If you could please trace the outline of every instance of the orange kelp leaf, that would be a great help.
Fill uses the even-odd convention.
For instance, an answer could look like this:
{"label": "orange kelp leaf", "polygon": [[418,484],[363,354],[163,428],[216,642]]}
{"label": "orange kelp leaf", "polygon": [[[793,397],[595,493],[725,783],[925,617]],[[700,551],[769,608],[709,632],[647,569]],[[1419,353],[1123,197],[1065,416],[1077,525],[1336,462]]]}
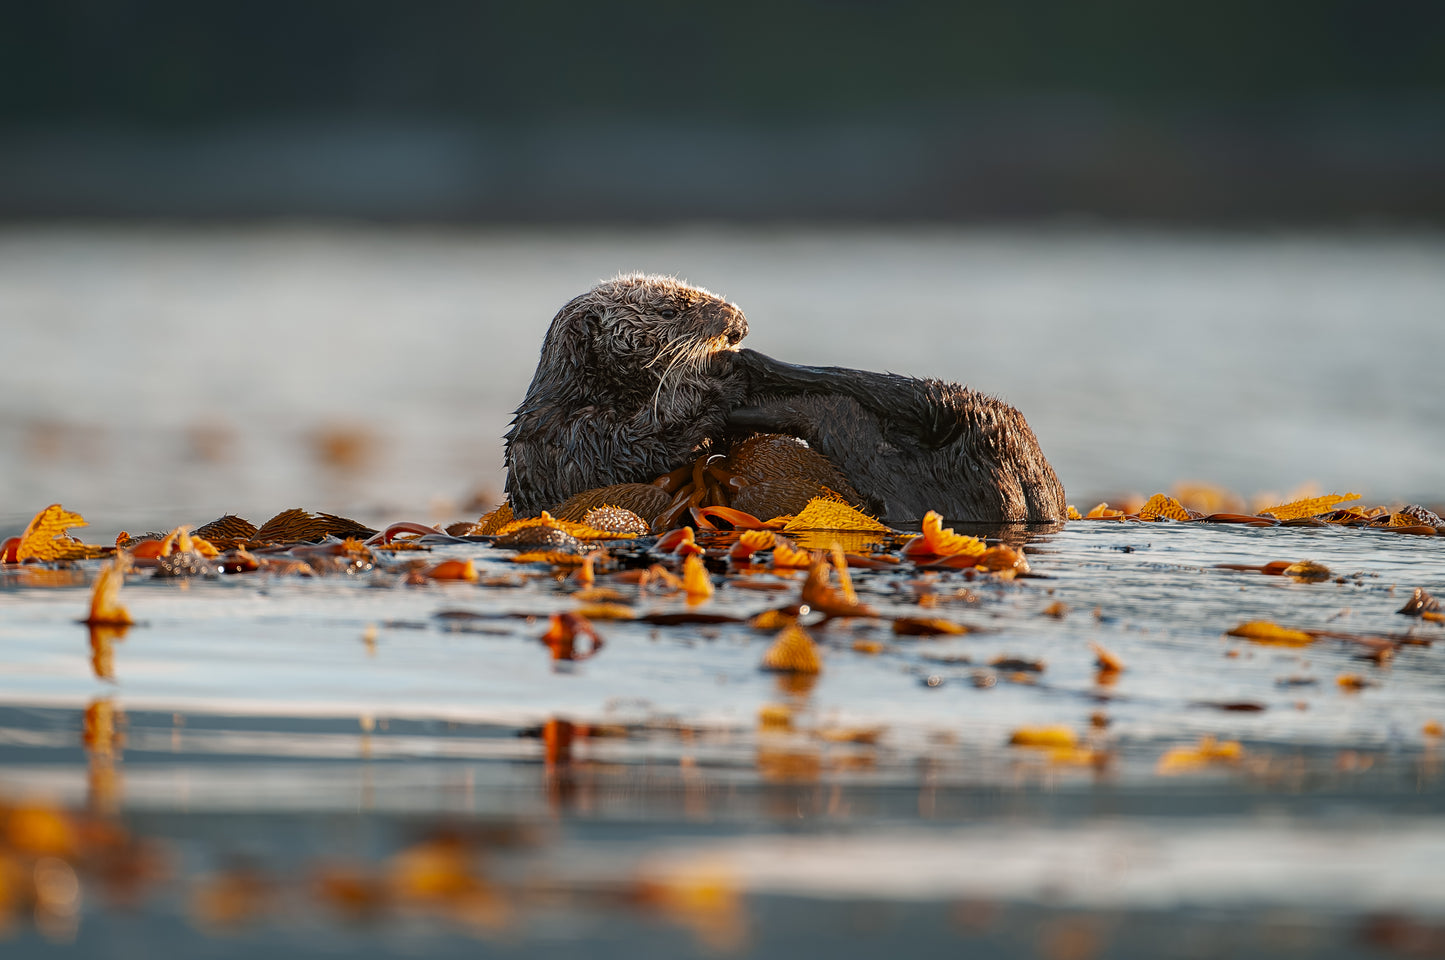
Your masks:
{"label": "orange kelp leaf", "polygon": [[209,559],[218,556],[220,551],[212,544],[204,539],[190,534],[188,525],[174,528],[162,542],[158,556],[167,557],[176,552],[186,553],[193,552],[198,553]]}
{"label": "orange kelp leaf", "polygon": [[537,563],[546,563],[556,566],[573,567],[582,565],[585,559],[583,555],[562,551],[532,551],[519,553],[512,558],[513,562],[518,564]]}
{"label": "orange kelp leaf", "polygon": [[761,668],[771,671],[792,673],[815,674],[821,671],[821,659],[815,644],[807,632],[796,624],[790,624],[782,630],[764,656]]}
{"label": "orange kelp leaf", "polygon": [[575,612],[580,615],[590,620],[631,620],[636,618],[637,614],[631,607],[618,603],[607,603],[586,603],[578,607]]}
{"label": "orange kelp leaf", "polygon": [[850,602],[842,592],[831,585],[829,581],[829,565],[826,561],[818,560],[810,567],[808,575],[800,594],[802,602],[830,617],[868,617],[875,616],[875,611],[866,605],[855,602]]}
{"label": "orange kelp leaf", "polygon": [[718,529],[710,522],[715,519],[723,521],[729,524],[733,530],[746,531],[769,530],[768,523],[753,515],[730,507],[718,506],[690,507],[692,514],[697,521],[710,529]]}
{"label": "orange kelp leaf", "polygon": [[1216,763],[1236,763],[1245,755],[1241,745],[1236,741],[1217,741],[1213,736],[1206,736],[1201,738],[1195,747],[1173,747],[1160,758],[1156,769],[1159,774],[1173,774],[1193,770]]}
{"label": "orange kelp leaf", "polygon": [[962,635],[969,632],[969,627],[939,618],[899,617],[894,619],[892,630],[894,634],[914,636],[949,635]]}
{"label": "orange kelp leaf", "polygon": [[740,562],[748,560],[755,552],[772,548],[776,542],[776,536],[772,531],[764,530],[748,530],[739,535],[739,539],[728,552],[729,559]]}
{"label": "orange kelp leaf", "polygon": [[17,550],[21,541],[19,537],[10,537],[0,544],[0,563],[19,563]]}
{"label": "orange kelp leaf", "polygon": [[[549,629],[539,640],[550,649],[554,660],[584,660],[594,655],[604,646],[603,641],[586,618],[576,613],[556,613],[551,615]],[[579,634],[587,637],[590,641],[590,649],[585,652],[577,650],[576,641]]]}
{"label": "orange kelp leaf", "polygon": [[1268,515],[1280,521],[1312,517],[1333,511],[1342,503],[1358,499],[1361,495],[1354,493],[1347,493],[1343,495],[1334,494],[1298,500],[1274,506],[1258,511],[1259,516]]}
{"label": "orange kelp leaf", "polygon": [[1308,645],[1316,639],[1311,633],[1282,627],[1269,621],[1250,621],[1241,624],[1228,631],[1226,635],[1245,638],[1258,643],[1293,646]]}
{"label": "orange kelp leaf", "polygon": [[713,584],[700,557],[695,554],[690,554],[684,559],[683,586],[689,605],[701,604],[711,598],[714,592]]}
{"label": "orange kelp leaf", "polygon": [[811,530],[839,530],[888,532],[890,528],[875,519],[841,500],[828,498],[814,498],[783,527],[785,531],[793,532]]}
{"label": "orange kelp leaf", "polygon": [[472,559],[463,560],[451,559],[442,561],[425,571],[425,576],[433,580],[454,581],[466,581],[475,582],[480,578]]}
{"label": "orange kelp leaf", "polygon": [[0,843],[28,856],[69,858],[75,856],[79,845],[78,831],[72,820],[57,808],[38,804],[15,807],[8,811],[4,833],[0,835]]}
{"label": "orange kelp leaf", "polygon": [[1065,725],[1022,727],[1015,730],[1009,740],[1010,745],[1030,747],[1057,748],[1074,748],[1079,740],[1073,730]]}
{"label": "orange kelp leaf", "polygon": [[847,560],[840,544],[833,542],[831,549],[831,557],[839,582],[839,589],[845,602],[852,604],[857,604],[858,600],[851,578]]}
{"label": "orange kelp leaf", "polygon": [[1001,544],[989,548],[976,555],[976,567],[981,570],[1010,575],[1030,572],[1030,568],[1022,551],[1005,544]]}
{"label": "orange kelp leaf", "polygon": [[1102,673],[1116,673],[1122,671],[1124,667],[1122,660],[1116,655],[1096,642],[1091,641],[1089,645],[1096,657],[1096,667]]}
{"label": "orange kelp leaf", "polygon": [[479,519],[473,529],[472,535],[494,535],[515,519],[510,503],[504,503],[499,506]]}
{"label": "orange kelp leaf", "polygon": [[1067,520],[1080,520],[1084,518],[1071,503],[1067,507]]}
{"label": "orange kelp leaf", "polygon": [[682,590],[684,586],[683,581],[661,564],[653,564],[643,574],[642,578],[638,582],[639,590],[643,589],[654,583],[661,584],[663,589],[673,591]]}
{"label": "orange kelp leaf", "polygon": [[943,517],[935,511],[929,511],[923,518],[921,535],[910,540],[902,550],[903,555],[910,558],[934,556],[943,557],[959,555],[981,555],[987,548],[983,541],[971,536],[957,534],[950,528],[942,528]]}
{"label": "orange kelp leaf", "polygon": [[583,563],[572,575],[583,592],[589,590],[595,586],[595,572],[596,554],[588,554],[584,556]]}
{"label": "orange kelp leaf", "polygon": [[102,568],[94,585],[89,615],[85,621],[89,625],[129,625],[135,623],[127,609],[119,603],[118,596],[124,581],[124,558],[120,555]]}
{"label": "orange kelp leaf", "polygon": [[796,548],[791,542],[778,537],[773,551],[772,566],[783,568],[802,568],[811,567],[815,561],[815,557],[809,551]]}
{"label": "orange kelp leaf", "polygon": [[59,554],[70,544],[74,542],[67,534],[68,528],[88,526],[88,522],[80,514],[67,511],[59,504],[52,504],[34,516],[21,535],[15,550],[16,563],[30,559],[48,561],[59,559]]}
{"label": "orange kelp leaf", "polygon": [[553,517],[550,513],[543,511],[539,517],[511,521],[499,526],[492,534],[499,537],[515,533],[521,530],[539,527],[560,530],[580,540],[627,539],[635,538],[639,534],[629,531],[595,529],[585,524],[562,520]]}
{"label": "orange kelp leaf", "polygon": [[754,629],[769,632],[779,630],[797,622],[797,617],[795,613],[791,613],[781,610],[774,609],[764,611],[756,615],[748,622],[750,627]]}
{"label": "orange kelp leaf", "polygon": [[1086,519],[1117,519],[1126,516],[1122,510],[1110,509],[1107,502],[1101,502],[1089,511],[1085,516]]}
{"label": "orange kelp leaf", "polygon": [[1162,493],[1156,493],[1140,508],[1139,515],[1141,519],[1148,520],[1168,519],[1178,521],[1187,521],[1191,518],[1188,512],[1179,501]]}

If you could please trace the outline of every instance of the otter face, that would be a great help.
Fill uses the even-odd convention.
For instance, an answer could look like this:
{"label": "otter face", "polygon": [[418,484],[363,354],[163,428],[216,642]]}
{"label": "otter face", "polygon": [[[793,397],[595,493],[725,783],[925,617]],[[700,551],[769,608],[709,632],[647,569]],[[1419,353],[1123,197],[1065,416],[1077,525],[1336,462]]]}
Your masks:
{"label": "otter face", "polygon": [[604,282],[566,304],[554,319],[545,339],[539,371],[567,369],[575,384],[590,398],[619,400],[653,396],[669,382],[706,369],[717,354],[734,349],[749,331],[741,309],[708,291],[662,275],[627,274]]}

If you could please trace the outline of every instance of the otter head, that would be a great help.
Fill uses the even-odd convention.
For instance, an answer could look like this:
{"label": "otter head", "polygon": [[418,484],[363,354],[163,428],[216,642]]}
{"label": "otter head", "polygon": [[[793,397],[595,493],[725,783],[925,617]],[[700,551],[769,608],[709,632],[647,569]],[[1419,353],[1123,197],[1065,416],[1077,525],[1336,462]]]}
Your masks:
{"label": "otter head", "polygon": [[529,394],[565,395],[584,402],[635,406],[656,397],[669,382],[709,372],[721,353],[732,350],[748,333],[747,321],[739,308],[709,291],[664,275],[623,274],[600,284],[566,304],[554,318],[544,340],[539,366]]}

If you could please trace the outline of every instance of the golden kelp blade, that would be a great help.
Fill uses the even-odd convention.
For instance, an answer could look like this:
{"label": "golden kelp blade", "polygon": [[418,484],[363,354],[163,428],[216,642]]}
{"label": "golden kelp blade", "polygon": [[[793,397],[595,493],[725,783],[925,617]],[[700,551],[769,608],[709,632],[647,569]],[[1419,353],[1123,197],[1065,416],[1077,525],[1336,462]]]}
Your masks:
{"label": "golden kelp blade", "polygon": [[875,532],[888,532],[889,528],[874,518],[840,500],[814,498],[784,526],[784,530],[790,532],[809,530],[851,530]]}
{"label": "golden kelp blade", "polygon": [[1359,499],[1360,495],[1356,493],[1347,493],[1343,495],[1332,494],[1300,500],[1278,505],[1259,511],[1259,515],[1269,515],[1280,521],[1313,517],[1336,510],[1339,504]]}
{"label": "golden kelp blade", "polygon": [[[491,534],[498,536],[505,536],[521,530],[539,527],[560,530],[580,540],[630,539],[639,536],[635,531],[618,531],[593,528],[584,524],[557,519],[544,510],[540,517],[512,520],[496,528]],[[488,524],[478,524],[483,527]]]}
{"label": "golden kelp blade", "polygon": [[779,633],[773,644],[765,654],[762,663],[762,669],[779,672],[813,674],[821,672],[822,663],[816,645],[806,631],[796,624],[790,624]]}
{"label": "golden kelp blade", "polygon": [[1295,646],[1313,643],[1316,638],[1307,632],[1282,627],[1269,621],[1248,621],[1228,631],[1226,635],[1244,638],[1260,643]]}
{"label": "golden kelp blade", "polygon": [[470,534],[479,536],[492,535],[497,533],[515,519],[509,503],[504,503],[480,518]]}
{"label": "golden kelp blade", "polygon": [[1178,521],[1187,521],[1191,518],[1188,512],[1178,500],[1161,493],[1155,493],[1138,512],[1141,519],[1149,520],[1166,519]]}
{"label": "golden kelp blade", "polygon": [[94,586],[89,615],[85,621],[88,625],[129,625],[135,622],[126,608],[119,603],[118,596],[124,581],[123,558],[119,557],[102,567]]}
{"label": "golden kelp blade", "polygon": [[28,559],[47,561],[66,559],[63,555],[75,542],[67,536],[67,528],[88,526],[88,522],[80,514],[67,511],[59,504],[52,504],[34,516],[25,529],[16,548],[16,561],[22,562]]}

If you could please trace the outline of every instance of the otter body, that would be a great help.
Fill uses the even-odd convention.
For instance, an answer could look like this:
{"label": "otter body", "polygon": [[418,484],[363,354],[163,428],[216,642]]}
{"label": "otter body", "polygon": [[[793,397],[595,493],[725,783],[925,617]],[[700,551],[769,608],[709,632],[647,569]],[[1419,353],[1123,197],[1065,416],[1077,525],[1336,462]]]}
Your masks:
{"label": "otter body", "polygon": [[915,521],[934,509],[950,520],[980,522],[1057,522],[1067,519],[1063,488],[1023,416],[1012,406],[957,384],[835,367],[804,367],[783,363],[751,350],[740,350],[732,360],[748,379],[748,406],[734,410],[729,419],[733,429],[780,432],[800,437],[835,464],[856,488],[870,510],[889,521]]}
{"label": "otter body", "polygon": [[956,384],[832,367],[797,367],[736,346],[749,329],[741,311],[723,298],[667,277],[633,274],[608,280],[563,306],[548,329],[535,375],[506,435],[507,492],[515,516],[535,516],[589,490],[627,484],[648,484],[710,453],[727,453],[729,442],[756,433],[781,433],[800,438],[838,467],[870,511],[892,521],[915,521],[933,509],[958,522],[1055,522],[1065,519],[1064,491],[1021,413],[1004,403]]}

